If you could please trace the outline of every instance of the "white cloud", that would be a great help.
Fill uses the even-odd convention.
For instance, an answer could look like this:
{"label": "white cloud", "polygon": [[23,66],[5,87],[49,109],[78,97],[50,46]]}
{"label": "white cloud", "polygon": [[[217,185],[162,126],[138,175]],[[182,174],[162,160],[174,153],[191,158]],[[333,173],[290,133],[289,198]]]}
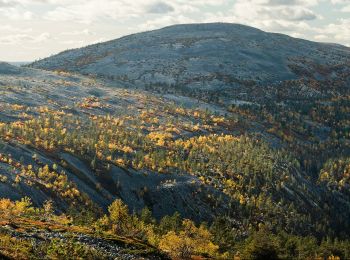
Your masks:
{"label": "white cloud", "polygon": [[343,12],[350,12],[350,5],[348,5],[344,7],[340,10]]}
{"label": "white cloud", "polygon": [[0,0],[0,8],[8,7],[12,7],[13,6],[17,4],[11,1],[5,0]]}
{"label": "white cloud", "polygon": [[138,28],[142,31],[157,29],[161,27],[162,27],[175,24],[181,24],[194,23],[197,21],[193,19],[185,16],[171,16],[167,15],[169,16],[163,16],[155,19],[149,20],[144,23],[140,24]]}
{"label": "white cloud", "polygon": [[90,31],[89,29],[83,29],[85,30],[69,31],[68,31],[61,33],[61,35],[66,36],[79,36],[84,35],[86,36],[91,35],[95,35],[95,33]]}
{"label": "white cloud", "polygon": [[326,41],[329,37],[327,35],[323,34],[318,34],[320,35],[316,35],[315,34],[314,39],[321,41]]}
{"label": "white cloud", "polygon": [[238,0],[238,2],[243,2],[250,3],[256,5],[263,5],[272,7],[275,6],[313,6],[317,5],[320,1],[321,0],[245,0],[247,1]]}
{"label": "white cloud", "polygon": [[110,18],[111,19],[119,19],[126,18],[130,16],[140,15],[141,11],[136,4],[132,1],[128,1],[120,0],[122,1],[104,0],[97,1],[91,0],[85,1],[76,1],[69,5],[59,6],[52,11],[48,12],[45,18],[56,21],[76,21],[86,23],[91,23],[100,19]]}
{"label": "white cloud", "polygon": [[48,33],[43,33],[36,36],[34,36],[27,34],[13,34],[5,36],[1,36],[0,39],[0,44],[15,45],[21,44],[26,42],[31,43],[40,43],[45,41],[49,39],[52,36]]}
{"label": "white cloud", "polygon": [[330,39],[334,40],[334,39],[338,42],[340,42],[347,45],[350,45],[350,19],[340,19],[338,23],[333,23],[328,25],[323,29],[322,30],[323,33],[328,35]]}
{"label": "white cloud", "polygon": [[66,41],[61,41],[61,43],[65,45],[69,45],[70,48],[75,48],[83,46],[86,44],[85,41],[81,40],[68,40]]}
{"label": "white cloud", "polygon": [[84,0],[86,1],[76,0],[64,5],[60,4],[55,9],[48,12],[45,18],[56,21],[76,21],[84,23],[91,23],[99,20],[106,19],[119,20],[133,18],[143,17],[148,14],[166,15],[172,12],[174,16],[178,16],[180,14],[195,12],[199,10],[199,7],[212,6],[219,6],[231,2],[228,0],[194,0],[190,1],[184,0],[176,0],[172,1],[166,0],[162,1],[156,0],[136,0],[132,1],[126,0]]}
{"label": "white cloud", "polygon": [[295,21],[312,20],[318,17],[314,12],[303,5],[303,1],[295,0],[250,0],[246,1],[242,0],[238,0],[234,6],[232,10],[234,16],[241,18],[244,20],[253,20],[257,19],[271,21],[269,20],[278,21]]}
{"label": "white cloud", "polygon": [[331,0],[331,3],[336,4],[343,4],[350,3],[350,0]]}
{"label": "white cloud", "polygon": [[163,14],[175,11],[173,6],[168,4],[164,2],[156,2],[158,3],[154,3],[149,6],[148,6],[146,11],[149,13],[159,14]]}
{"label": "white cloud", "polygon": [[0,25],[0,33],[4,34],[5,33],[29,33],[33,31],[33,29],[31,28],[21,28],[15,27],[11,25],[7,25],[3,24],[5,25]]}
{"label": "white cloud", "polygon": [[0,15],[7,18],[11,20],[19,20],[23,21],[24,20],[28,20],[32,19],[34,15],[32,12],[24,10],[20,10],[14,7],[10,7],[12,8],[0,8]]}

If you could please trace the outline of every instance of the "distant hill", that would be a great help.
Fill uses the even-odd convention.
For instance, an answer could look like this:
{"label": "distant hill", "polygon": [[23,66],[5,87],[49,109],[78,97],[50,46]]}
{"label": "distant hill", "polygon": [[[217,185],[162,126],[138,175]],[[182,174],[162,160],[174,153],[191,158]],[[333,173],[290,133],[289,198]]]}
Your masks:
{"label": "distant hill", "polygon": [[281,34],[269,33],[247,26],[236,24],[214,23],[205,24],[176,25],[153,31],[135,34],[111,41],[73,50],[66,51],[54,56],[41,60],[30,65],[31,67],[49,70],[61,70],[93,75],[127,83],[137,87],[143,87],[170,92],[175,91],[183,93],[200,92],[199,96],[206,92],[220,94],[226,102],[230,102],[231,97],[236,97],[245,92],[244,87],[249,87],[253,85],[265,86],[291,80],[309,79],[314,80],[331,80],[345,70],[349,72],[350,49],[339,45],[319,43],[294,38]]}
{"label": "distant hill", "polygon": [[7,63],[12,65],[15,66],[19,67],[30,64],[32,62],[28,61],[13,61],[15,62],[7,61],[0,61],[0,63]]}
{"label": "distant hill", "polygon": [[2,62],[0,62],[0,74],[13,74],[20,73],[20,69],[15,66],[8,63]]}
{"label": "distant hill", "polygon": [[22,66],[30,64],[32,62],[26,61],[28,62],[24,61],[22,62],[7,62],[7,63],[12,65],[15,66],[19,67]]}

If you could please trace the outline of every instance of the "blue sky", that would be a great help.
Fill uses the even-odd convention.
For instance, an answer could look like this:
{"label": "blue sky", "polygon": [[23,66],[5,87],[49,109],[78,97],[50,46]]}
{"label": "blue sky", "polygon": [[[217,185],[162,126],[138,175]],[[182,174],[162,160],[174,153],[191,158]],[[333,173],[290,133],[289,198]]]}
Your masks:
{"label": "blue sky", "polygon": [[350,0],[190,0],[64,0],[0,0],[0,60],[13,61],[30,61],[48,56],[67,49],[79,47],[94,43],[114,39],[127,34],[159,28],[169,25],[182,23],[221,22],[240,23],[256,27],[266,31],[284,33],[296,37],[317,41],[338,43],[350,46]]}

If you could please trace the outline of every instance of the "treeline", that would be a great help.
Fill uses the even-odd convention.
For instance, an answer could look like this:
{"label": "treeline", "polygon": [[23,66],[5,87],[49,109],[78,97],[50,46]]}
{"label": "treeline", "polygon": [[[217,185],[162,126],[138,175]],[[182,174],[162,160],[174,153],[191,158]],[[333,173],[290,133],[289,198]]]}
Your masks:
{"label": "treeline", "polygon": [[[226,134],[201,134],[185,137],[179,129],[180,122],[162,129],[155,127],[163,123],[145,111],[132,118],[121,118],[109,116],[77,117],[63,112],[43,111],[41,116],[22,122],[9,123],[0,125],[0,134],[4,140],[14,140],[52,153],[67,152],[84,159],[89,162],[92,169],[108,173],[111,165],[143,171],[163,173],[191,174],[197,176],[204,184],[212,186],[226,194],[230,199],[228,216],[241,222],[236,231],[243,236],[246,231],[250,231],[262,223],[276,230],[283,229],[289,232],[302,235],[311,234],[320,237],[328,235],[342,237],[346,237],[350,229],[350,224],[347,217],[350,211],[349,203],[343,200],[339,194],[329,193],[327,184],[311,178],[303,170],[299,161],[287,151],[271,149],[264,141],[246,136],[237,137]],[[209,120],[219,123],[226,120],[221,118],[209,117]],[[223,201],[212,201],[212,207]],[[330,214],[336,214],[338,218],[331,218]],[[200,119],[203,115],[195,114]],[[319,188],[315,194],[315,187]]]}
{"label": "treeline", "polygon": [[[318,239],[312,236],[301,237],[282,232],[274,233],[262,224],[248,236],[239,239],[234,231],[228,228],[221,217],[217,219],[210,225],[204,223],[197,225],[190,220],[184,219],[177,213],[171,216],[166,216],[158,221],[152,217],[152,212],[146,207],[140,212],[131,214],[129,209],[121,200],[117,199],[109,206],[107,214],[99,218],[85,219],[85,222],[76,223],[76,216],[62,215],[55,215],[55,208],[51,201],[46,201],[42,208],[36,208],[32,206],[30,199],[25,198],[20,201],[13,202],[7,199],[0,200],[0,215],[2,220],[15,223],[29,223],[35,223],[37,229],[44,228],[39,225],[49,225],[61,229],[71,230],[72,234],[64,239],[54,239],[50,242],[33,243],[28,239],[12,237],[1,229],[0,234],[1,240],[0,244],[1,248],[0,253],[4,256],[26,259],[36,258],[44,255],[48,259],[107,259],[108,257],[105,253],[85,244],[78,242],[74,232],[86,233],[101,238],[110,238],[116,235],[120,237],[129,237],[134,239],[132,243],[138,243],[142,241],[169,255],[173,259],[190,259],[196,256],[219,259],[286,259],[308,259],[312,260],[327,259],[350,259],[350,241],[326,238]],[[18,218],[23,222],[16,222]]]}

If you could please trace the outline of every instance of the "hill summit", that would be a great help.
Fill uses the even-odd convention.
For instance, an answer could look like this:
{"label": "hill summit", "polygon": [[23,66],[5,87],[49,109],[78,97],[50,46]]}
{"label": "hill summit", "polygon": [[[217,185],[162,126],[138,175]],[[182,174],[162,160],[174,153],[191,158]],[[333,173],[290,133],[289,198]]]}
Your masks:
{"label": "hill summit", "polygon": [[216,92],[227,94],[243,87],[255,85],[264,86],[278,83],[288,80],[296,80],[305,78],[315,80],[328,80],[336,77],[343,70],[349,71],[350,50],[344,46],[319,43],[294,38],[281,34],[269,33],[250,27],[238,24],[212,23],[210,24],[201,24],[175,25],[158,30],[135,34],[111,41],[73,50],[66,51],[54,56],[41,60],[29,65],[33,67],[48,70],[63,70],[102,77],[134,86],[162,89],[169,91],[180,91],[184,93],[199,91]]}
{"label": "hill summit", "polygon": [[9,64],[5,62],[0,62],[0,74],[16,74],[20,73],[21,69],[17,67]]}

